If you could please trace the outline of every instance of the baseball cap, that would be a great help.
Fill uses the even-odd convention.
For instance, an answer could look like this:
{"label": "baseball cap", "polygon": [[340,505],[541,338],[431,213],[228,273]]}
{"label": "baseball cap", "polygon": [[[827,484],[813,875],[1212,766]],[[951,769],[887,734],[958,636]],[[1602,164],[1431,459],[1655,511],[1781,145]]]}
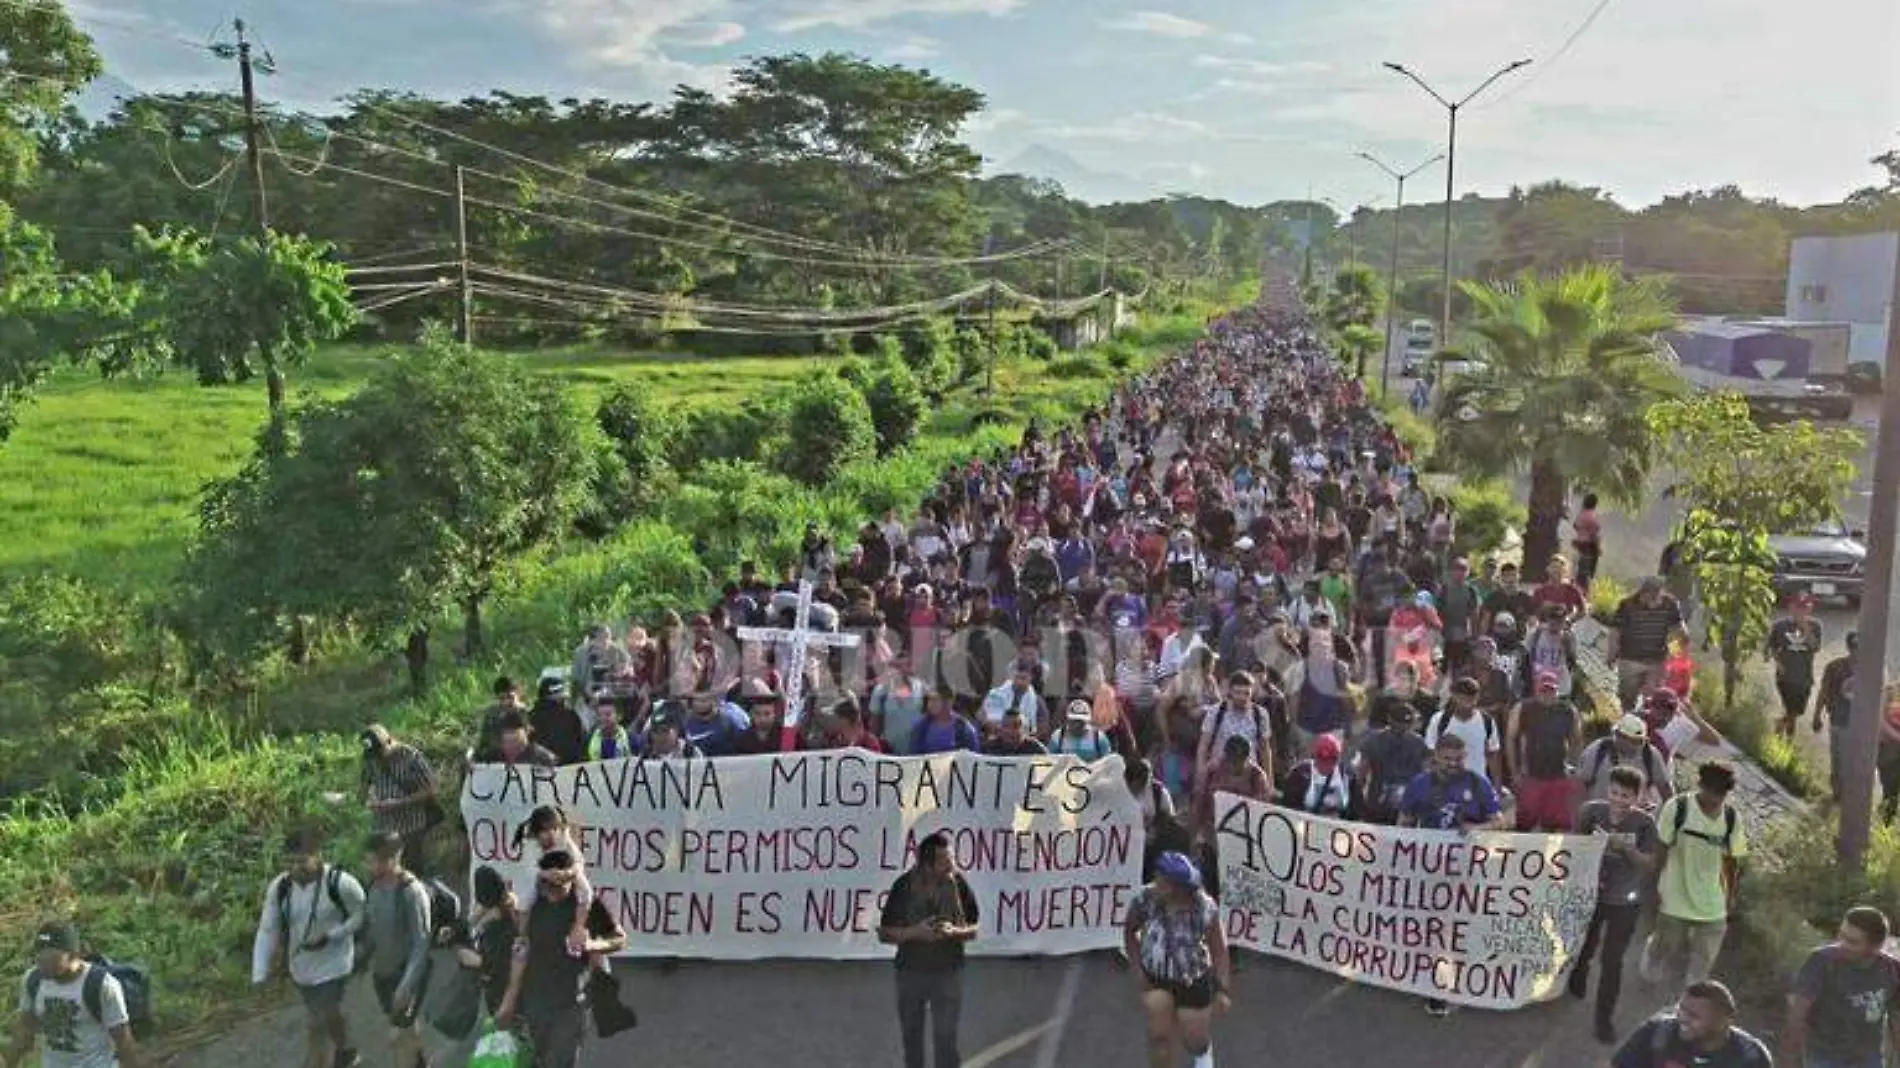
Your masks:
{"label": "baseball cap", "polygon": [[79,936],[76,928],[72,924],[60,921],[49,921],[40,927],[35,939],[35,951],[56,951],[70,953],[80,952]]}
{"label": "baseball cap", "polygon": [[1337,736],[1327,733],[1319,736],[1314,742],[1312,755],[1315,761],[1339,761],[1341,754],[1341,745]]}
{"label": "baseball cap", "polygon": [[1198,866],[1184,854],[1174,851],[1169,851],[1161,854],[1156,860],[1155,873],[1160,879],[1193,889],[1199,889],[1202,884],[1202,877]]}
{"label": "baseball cap", "polygon": [[1066,719],[1070,722],[1090,722],[1092,718],[1092,709],[1088,701],[1076,700],[1069,703],[1066,710]]}
{"label": "baseball cap", "polygon": [[1614,728],[1615,733],[1622,736],[1638,740],[1646,740],[1648,732],[1646,722],[1639,716],[1632,714],[1626,714],[1617,721]]}

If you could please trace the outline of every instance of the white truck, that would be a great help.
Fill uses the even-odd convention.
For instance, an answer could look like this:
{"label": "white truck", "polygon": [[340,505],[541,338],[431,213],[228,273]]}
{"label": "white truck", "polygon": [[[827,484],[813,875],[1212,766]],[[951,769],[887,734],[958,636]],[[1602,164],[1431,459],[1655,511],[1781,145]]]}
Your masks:
{"label": "white truck", "polygon": [[[1734,392],[1744,395],[1757,419],[1768,421],[1804,420],[1841,421],[1852,418],[1853,400],[1844,387],[1846,367],[1845,350],[1835,350],[1836,332],[1820,331],[1811,339],[1784,325],[1765,325],[1752,321],[1703,319],[1687,321],[1680,329],[1663,334],[1664,355],[1674,360],[1679,374],[1700,390]],[[1817,373],[1816,347],[1822,350]]]}

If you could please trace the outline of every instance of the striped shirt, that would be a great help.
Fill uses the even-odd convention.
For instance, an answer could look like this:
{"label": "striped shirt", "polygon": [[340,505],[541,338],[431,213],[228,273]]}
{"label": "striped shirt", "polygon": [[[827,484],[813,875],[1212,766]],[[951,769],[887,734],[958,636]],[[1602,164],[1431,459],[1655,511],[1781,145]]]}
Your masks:
{"label": "striped shirt", "polygon": [[[436,789],[436,781],[431,766],[420,751],[406,744],[398,743],[391,746],[381,759],[367,758],[364,767],[364,782],[372,801],[397,801]],[[406,836],[425,830],[429,816],[429,806],[422,804],[408,804],[371,812],[373,830],[379,833],[391,832]]]}

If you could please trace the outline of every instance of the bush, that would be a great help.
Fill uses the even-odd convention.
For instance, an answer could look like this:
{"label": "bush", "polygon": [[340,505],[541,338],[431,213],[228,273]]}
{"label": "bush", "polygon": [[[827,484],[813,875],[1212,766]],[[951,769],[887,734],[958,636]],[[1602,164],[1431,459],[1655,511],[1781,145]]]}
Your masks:
{"label": "bush", "polygon": [[908,445],[915,437],[929,407],[928,399],[910,369],[901,358],[881,357],[866,384],[860,388],[871,415],[879,455],[888,455]]}
{"label": "bush", "polygon": [[990,339],[987,331],[965,327],[957,330],[953,347],[956,361],[958,382],[968,382],[982,377],[990,359]]}
{"label": "bush", "polygon": [[675,468],[689,470],[705,463],[726,460],[753,461],[781,450],[789,429],[789,411],[782,395],[748,400],[736,410],[719,407],[694,409],[687,414],[677,434],[673,435],[667,458]]}
{"label": "bush", "polygon": [[669,413],[652,405],[644,395],[627,386],[618,386],[601,400],[594,417],[605,439],[587,505],[576,525],[585,535],[598,539],[635,516],[659,495],[667,484],[667,456],[677,429]]}
{"label": "bush", "polygon": [[1060,355],[1061,350],[1055,339],[1043,330],[1031,327],[1022,329],[1020,335],[1020,348],[1024,355],[1036,360],[1046,362],[1056,359]]}
{"label": "bush", "polygon": [[1128,372],[1134,363],[1135,355],[1129,348],[1119,342],[1110,342],[1102,346],[1105,351],[1105,359],[1109,367],[1119,374]]}
{"label": "bush", "polygon": [[910,367],[921,389],[930,397],[941,397],[954,382],[959,372],[958,333],[953,322],[946,318],[932,318],[903,333],[900,340],[904,362]]}
{"label": "bush", "polygon": [[1499,481],[1460,482],[1446,494],[1455,510],[1454,553],[1470,556],[1496,551],[1504,542],[1507,531],[1515,529],[1521,531],[1527,518],[1526,508],[1517,500],[1509,485]]}
{"label": "bush", "polygon": [[840,361],[834,370],[838,378],[847,383],[860,392],[868,390],[874,374],[872,363],[861,357],[853,356]]}
{"label": "bush", "polygon": [[1600,620],[1609,620],[1614,614],[1616,609],[1632,592],[1628,587],[1613,577],[1605,575],[1600,572],[1593,578],[1588,594],[1590,614]]}
{"label": "bush", "polygon": [[1064,380],[1108,377],[1110,373],[1106,368],[1087,355],[1077,355],[1057,360],[1050,364],[1048,370],[1050,377]]}
{"label": "bush", "polygon": [[802,380],[791,392],[787,405],[788,422],[785,446],[776,454],[780,472],[811,487],[825,484],[845,465],[875,455],[877,436],[870,409],[863,395],[836,376],[817,374]]}

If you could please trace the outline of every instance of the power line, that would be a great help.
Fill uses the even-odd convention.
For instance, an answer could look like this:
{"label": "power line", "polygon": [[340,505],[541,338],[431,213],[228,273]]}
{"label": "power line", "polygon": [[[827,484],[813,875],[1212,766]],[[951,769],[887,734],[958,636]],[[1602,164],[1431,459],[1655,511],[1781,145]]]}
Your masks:
{"label": "power line", "polygon": [[1564,57],[1594,25],[1614,0],[1598,0],[1595,6],[1552,54],[1538,63],[1529,75],[1479,107],[1490,107],[1506,102],[1536,83],[1550,67]]}

